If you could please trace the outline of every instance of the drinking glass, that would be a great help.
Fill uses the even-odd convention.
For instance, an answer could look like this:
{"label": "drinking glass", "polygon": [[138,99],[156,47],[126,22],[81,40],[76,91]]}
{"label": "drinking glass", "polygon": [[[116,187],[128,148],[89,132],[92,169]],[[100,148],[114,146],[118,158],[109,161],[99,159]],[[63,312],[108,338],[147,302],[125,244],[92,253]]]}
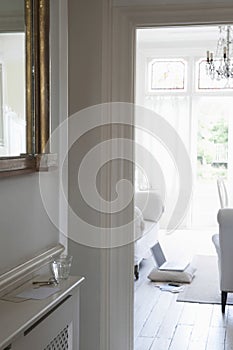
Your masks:
{"label": "drinking glass", "polygon": [[59,282],[61,280],[67,279],[69,277],[70,269],[72,261],[72,256],[68,255],[62,255],[59,257],[54,259],[51,265],[54,278],[55,278],[55,280]]}

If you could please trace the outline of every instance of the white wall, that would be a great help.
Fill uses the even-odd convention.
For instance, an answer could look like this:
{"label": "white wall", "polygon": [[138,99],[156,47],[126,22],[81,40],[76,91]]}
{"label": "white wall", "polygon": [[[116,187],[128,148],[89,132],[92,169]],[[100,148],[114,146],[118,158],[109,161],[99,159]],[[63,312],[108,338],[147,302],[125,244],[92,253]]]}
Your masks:
{"label": "white wall", "polygon": [[[101,102],[101,50],[102,28],[101,24],[102,16],[102,0],[85,0],[83,1],[69,0],[68,4],[69,34],[69,116],[84,108]],[[92,248],[81,245],[69,239],[68,247],[69,253],[73,255],[72,273],[85,276],[86,280],[81,289],[80,310],[81,319],[80,326],[80,350],[101,350],[100,347],[100,254],[99,249]],[[72,174],[76,173],[77,159],[69,159],[69,200],[74,199],[74,187]],[[79,153],[79,149],[77,149],[77,154]]]}
{"label": "white wall", "polygon": [[36,255],[50,246],[56,245],[58,241],[58,234],[57,230],[50,221],[44,209],[40,196],[38,174],[32,174],[32,175],[12,177],[7,179],[0,179],[0,267],[0,273],[4,272],[17,265]]}

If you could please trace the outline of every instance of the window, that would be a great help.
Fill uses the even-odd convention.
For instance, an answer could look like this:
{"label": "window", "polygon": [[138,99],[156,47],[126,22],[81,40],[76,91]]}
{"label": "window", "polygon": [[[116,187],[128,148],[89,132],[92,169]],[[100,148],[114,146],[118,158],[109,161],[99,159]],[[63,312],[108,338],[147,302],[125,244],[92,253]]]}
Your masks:
{"label": "window", "polygon": [[164,60],[158,59],[153,59],[149,65],[149,91],[168,90],[185,90],[186,84],[186,62],[181,59],[174,59],[169,60],[163,59]]}
{"label": "window", "polygon": [[197,71],[197,90],[220,90],[218,89],[224,90],[233,89],[233,82],[231,79],[225,80],[227,79],[221,79],[219,80],[215,79],[211,79],[211,77],[207,75],[206,68],[206,60],[202,58],[197,63],[197,67],[196,65]]}

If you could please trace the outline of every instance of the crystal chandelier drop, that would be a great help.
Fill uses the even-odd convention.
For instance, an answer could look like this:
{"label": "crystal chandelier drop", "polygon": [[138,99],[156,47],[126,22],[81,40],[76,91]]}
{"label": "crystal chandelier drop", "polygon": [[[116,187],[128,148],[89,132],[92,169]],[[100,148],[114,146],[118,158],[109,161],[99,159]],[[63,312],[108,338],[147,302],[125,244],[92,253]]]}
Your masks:
{"label": "crystal chandelier drop", "polygon": [[218,41],[215,56],[213,52],[207,51],[207,60],[206,69],[207,75],[214,79],[218,80],[225,79],[233,78],[233,61],[232,38],[232,29],[230,25],[226,26],[219,26],[219,37]]}

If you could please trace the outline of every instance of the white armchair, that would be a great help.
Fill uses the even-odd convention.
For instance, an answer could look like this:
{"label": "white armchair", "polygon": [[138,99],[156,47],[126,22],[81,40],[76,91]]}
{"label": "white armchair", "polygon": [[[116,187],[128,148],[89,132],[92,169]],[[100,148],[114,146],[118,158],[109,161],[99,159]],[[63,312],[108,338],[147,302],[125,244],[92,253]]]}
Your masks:
{"label": "white armchair", "polygon": [[219,234],[213,235],[212,239],[218,254],[219,270],[220,283],[221,297],[222,309],[222,313],[225,313],[225,308],[227,300],[227,295],[229,292],[233,293],[233,208],[224,208],[219,210],[217,218],[219,225]]}

